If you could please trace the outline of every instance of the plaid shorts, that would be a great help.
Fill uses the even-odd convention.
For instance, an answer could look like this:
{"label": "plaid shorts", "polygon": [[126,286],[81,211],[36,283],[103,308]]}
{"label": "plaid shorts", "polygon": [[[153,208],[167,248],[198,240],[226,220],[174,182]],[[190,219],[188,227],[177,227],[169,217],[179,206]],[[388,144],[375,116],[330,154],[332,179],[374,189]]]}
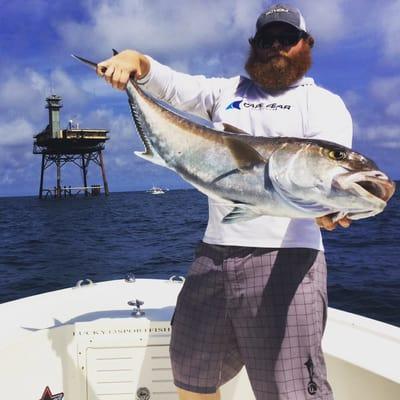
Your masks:
{"label": "plaid shorts", "polygon": [[321,345],[321,341],[326,321],[327,310],[326,267],[324,253],[314,249],[296,248],[271,249],[213,245],[201,243],[196,250],[196,256],[178,298],[174,315],[171,322],[172,330],[170,353],[175,385],[186,390],[199,393],[213,393],[220,386],[235,376],[245,364],[251,385],[257,400],[303,400],[308,399],[333,400],[332,391],[326,379],[326,370]]}

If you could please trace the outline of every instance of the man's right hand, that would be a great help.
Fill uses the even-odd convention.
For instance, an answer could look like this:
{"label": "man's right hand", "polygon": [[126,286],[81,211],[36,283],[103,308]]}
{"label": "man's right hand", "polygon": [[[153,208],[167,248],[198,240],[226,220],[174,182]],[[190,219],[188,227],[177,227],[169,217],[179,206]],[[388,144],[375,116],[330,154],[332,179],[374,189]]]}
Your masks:
{"label": "man's right hand", "polygon": [[331,215],[327,215],[325,216],[316,218],[316,222],[318,226],[327,230],[331,231],[334,230],[339,224],[341,227],[348,228],[352,222],[350,218],[345,217],[333,223],[333,219]]}
{"label": "man's right hand", "polygon": [[125,90],[127,84],[130,78],[140,79],[146,76],[150,69],[150,62],[146,56],[134,50],[124,50],[118,54],[99,63],[96,71],[98,75],[105,78],[105,80],[111,84],[114,89]]}

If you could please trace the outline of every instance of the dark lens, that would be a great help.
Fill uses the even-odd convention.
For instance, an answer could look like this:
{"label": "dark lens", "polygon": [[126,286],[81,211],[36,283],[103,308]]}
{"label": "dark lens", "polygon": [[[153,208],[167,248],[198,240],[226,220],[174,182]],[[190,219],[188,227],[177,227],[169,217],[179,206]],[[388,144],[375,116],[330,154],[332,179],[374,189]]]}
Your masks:
{"label": "dark lens", "polygon": [[262,36],[264,37],[259,37],[255,42],[256,46],[260,48],[267,48],[271,47],[275,39],[273,37],[269,36]]}
{"label": "dark lens", "polygon": [[282,45],[287,46],[292,46],[298,43],[298,42],[300,38],[299,34],[282,34],[280,37],[280,39],[278,39]]}
{"label": "dark lens", "polygon": [[270,48],[277,40],[283,47],[292,46],[298,43],[302,36],[301,32],[284,32],[274,35],[268,34],[261,36],[255,40],[256,46],[260,48]]}

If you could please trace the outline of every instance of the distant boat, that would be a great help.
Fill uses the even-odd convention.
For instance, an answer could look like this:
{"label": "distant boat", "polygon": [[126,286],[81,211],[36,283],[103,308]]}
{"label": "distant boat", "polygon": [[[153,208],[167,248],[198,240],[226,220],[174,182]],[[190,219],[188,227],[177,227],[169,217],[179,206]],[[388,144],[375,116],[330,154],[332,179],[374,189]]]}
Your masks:
{"label": "distant boat", "polygon": [[157,187],[153,185],[153,187],[146,192],[148,192],[155,195],[165,194],[165,192],[169,189],[164,189],[160,187]]}

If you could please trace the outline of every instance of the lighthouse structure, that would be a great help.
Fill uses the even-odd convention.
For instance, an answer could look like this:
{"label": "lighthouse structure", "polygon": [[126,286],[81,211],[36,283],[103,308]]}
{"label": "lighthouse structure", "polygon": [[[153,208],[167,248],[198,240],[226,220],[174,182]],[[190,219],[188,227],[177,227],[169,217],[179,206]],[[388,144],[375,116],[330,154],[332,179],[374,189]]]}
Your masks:
{"label": "lighthouse structure", "polygon": [[[49,111],[49,122],[46,128],[41,132],[34,136],[33,153],[42,155],[39,193],[39,198],[48,197],[62,198],[70,195],[82,193],[96,195],[100,193],[102,188],[105,195],[109,194],[108,182],[106,177],[103,153],[105,146],[105,142],[109,139],[107,136],[108,130],[100,129],[84,129],[79,127],[79,125],[70,120],[67,129],[61,129],[60,124],[60,110],[62,107],[62,100],[60,96],[52,95],[46,98],[46,107]],[[61,171],[67,164],[73,164],[81,169],[83,180],[83,186],[67,186],[62,184]],[[91,161],[100,168],[103,182],[103,186],[99,185],[94,185],[88,186],[88,168]],[[56,169],[56,185],[51,188],[44,188],[45,170],[54,165]]]}

